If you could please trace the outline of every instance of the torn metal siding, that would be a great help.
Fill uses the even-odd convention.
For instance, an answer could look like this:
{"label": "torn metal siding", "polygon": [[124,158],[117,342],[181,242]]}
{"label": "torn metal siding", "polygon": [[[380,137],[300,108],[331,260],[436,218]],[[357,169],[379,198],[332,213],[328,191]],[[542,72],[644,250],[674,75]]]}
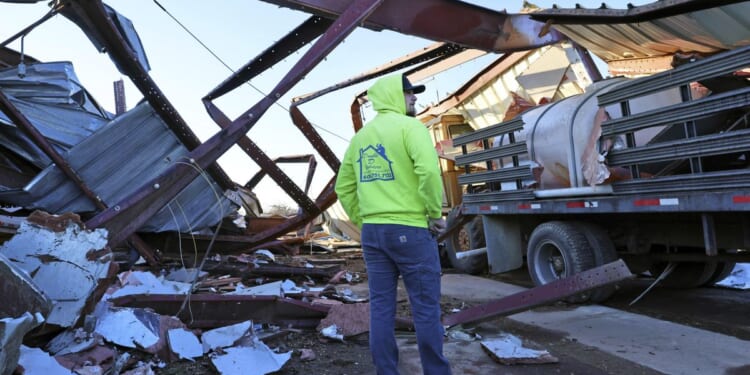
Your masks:
{"label": "torn metal siding", "polygon": [[[49,141],[58,152],[64,153],[103,126],[111,119],[111,115],[102,109],[79,83],[72,66],[68,61],[27,65],[25,77],[19,78],[17,68],[11,68],[0,71],[0,89],[9,99]],[[39,168],[43,168],[51,163],[48,157],[17,127],[9,119],[4,113],[0,111],[0,143],[6,148]]]}
{"label": "torn metal siding", "polygon": [[[102,4],[104,10],[109,18],[128,46],[132,51],[137,62],[140,64],[144,71],[149,71],[150,67],[147,56],[139,37],[131,21],[126,17],[120,14],[106,4]],[[89,26],[87,20],[69,7],[62,7],[60,11],[66,17],[79,26],[100,53],[107,51],[106,42],[104,42],[101,33],[95,28]],[[120,64],[115,58],[113,62],[121,73],[127,75],[127,69]]]}
{"label": "torn metal siding", "polygon": [[[618,23],[617,18],[610,18],[606,24],[600,19],[593,18],[598,14],[604,15],[612,14],[612,9],[588,9],[584,12],[576,9],[565,9],[544,11],[532,16],[536,19],[551,20],[553,27],[596,55],[606,61],[640,58],[668,55],[678,52],[714,53],[750,44],[750,2],[742,2],[667,17],[630,23]],[[564,24],[555,21],[564,14],[566,15]],[[576,18],[576,11],[582,15]]]}
{"label": "torn metal siding", "polygon": [[[191,164],[185,157],[188,151],[155,113],[147,102],[143,102],[133,109],[117,118],[69,150],[65,158],[91,189],[99,194],[103,201],[111,204],[125,198],[143,183],[158,176],[174,163]],[[223,196],[223,192],[211,178],[197,178],[190,184],[165,207],[144,224],[141,230],[155,232],[173,230],[189,232],[215,225],[225,216],[238,208]],[[30,209],[40,209],[53,213],[95,211],[95,205],[59,169],[52,165],[46,168],[23,189],[12,190],[0,193],[0,201],[11,202]]]}

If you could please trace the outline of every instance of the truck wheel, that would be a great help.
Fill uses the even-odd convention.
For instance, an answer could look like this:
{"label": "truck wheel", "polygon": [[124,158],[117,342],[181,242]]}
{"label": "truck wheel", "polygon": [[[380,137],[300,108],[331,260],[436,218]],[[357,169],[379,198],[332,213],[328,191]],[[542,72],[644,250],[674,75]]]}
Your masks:
{"label": "truck wheel", "polygon": [[736,266],[736,262],[718,262],[717,265],[716,270],[714,273],[704,285],[705,286],[711,286],[721,281],[730,275]]}
{"label": "truck wheel", "polygon": [[[481,255],[459,258],[455,255],[459,253],[470,250],[485,247],[486,243],[484,232],[483,224],[481,216],[476,216],[446,238],[445,245],[445,254],[452,268],[467,274],[478,274],[484,271],[487,267],[487,259],[486,255]],[[446,227],[450,228],[460,217],[460,211],[454,208],[449,214],[446,220]]]}
{"label": "truck wheel", "polygon": [[[537,226],[532,233],[529,242],[527,252],[527,263],[530,275],[535,285],[543,285],[562,278],[568,277],[594,267],[595,262],[592,249],[580,225],[572,223],[557,221],[552,221]],[[590,298],[591,294],[587,292],[565,299],[569,302],[576,303],[584,303]]]}
{"label": "truck wheel", "polygon": [[[594,266],[596,267],[616,261],[619,257],[616,251],[615,247],[606,231],[600,226],[593,223],[581,222],[581,228],[588,242],[592,249],[594,261]],[[613,284],[590,291],[590,302],[599,303],[608,299],[617,290],[617,285]]]}
{"label": "truck wheel", "polygon": [[[706,284],[716,271],[717,267],[717,262],[681,262],[676,265],[671,273],[658,283],[664,287],[678,289],[686,289],[699,287]],[[652,265],[649,271],[655,279],[666,269],[668,263],[664,262],[660,262]]]}

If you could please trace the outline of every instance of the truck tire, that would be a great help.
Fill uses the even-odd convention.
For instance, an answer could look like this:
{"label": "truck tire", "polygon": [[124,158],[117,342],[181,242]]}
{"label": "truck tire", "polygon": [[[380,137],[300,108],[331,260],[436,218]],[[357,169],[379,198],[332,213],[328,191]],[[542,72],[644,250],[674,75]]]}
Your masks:
{"label": "truck tire", "polygon": [[[598,267],[615,261],[619,258],[614,245],[606,231],[600,226],[593,223],[581,222],[581,228],[588,242],[592,249],[594,261],[594,266]],[[599,303],[608,299],[618,288],[616,284],[613,284],[590,291],[590,302]]]}
{"label": "truck tire", "polygon": [[736,266],[736,262],[718,262],[715,272],[703,286],[712,286],[717,283],[728,277]]}
{"label": "truck tire", "polygon": [[[486,246],[486,241],[484,235],[484,228],[481,216],[476,216],[446,238],[445,245],[445,255],[451,267],[463,273],[472,274],[478,274],[486,270],[488,264],[486,255],[465,257],[459,259],[456,255],[461,252],[481,248]],[[446,220],[446,227],[450,228],[453,224],[459,220],[460,214],[460,209],[454,208],[449,214]]]}
{"label": "truck tire", "polygon": [[[676,265],[672,272],[660,281],[659,285],[667,288],[680,289],[687,289],[699,287],[705,285],[714,275],[717,269],[717,262],[681,262]],[[654,263],[650,268],[649,271],[654,278],[658,278],[660,274],[664,271],[669,263],[665,262]]]}
{"label": "truck tire", "polygon": [[[530,237],[527,252],[527,264],[530,275],[535,285],[543,285],[559,279],[571,276],[594,267],[595,262],[591,246],[585,235],[581,224],[558,221],[552,221],[541,224],[534,229]],[[587,292],[565,299],[570,303],[584,303],[590,298],[591,294]]]}

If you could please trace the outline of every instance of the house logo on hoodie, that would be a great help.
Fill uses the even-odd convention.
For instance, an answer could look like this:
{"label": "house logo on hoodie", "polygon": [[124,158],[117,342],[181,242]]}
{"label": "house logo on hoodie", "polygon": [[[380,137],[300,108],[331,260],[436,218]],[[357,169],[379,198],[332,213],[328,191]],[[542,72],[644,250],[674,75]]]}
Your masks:
{"label": "house logo on hoodie", "polygon": [[365,148],[360,148],[359,152],[360,156],[358,161],[360,176],[360,182],[369,182],[379,180],[387,181],[395,179],[391,163],[386,154],[385,148],[379,144],[374,147],[370,145]]}

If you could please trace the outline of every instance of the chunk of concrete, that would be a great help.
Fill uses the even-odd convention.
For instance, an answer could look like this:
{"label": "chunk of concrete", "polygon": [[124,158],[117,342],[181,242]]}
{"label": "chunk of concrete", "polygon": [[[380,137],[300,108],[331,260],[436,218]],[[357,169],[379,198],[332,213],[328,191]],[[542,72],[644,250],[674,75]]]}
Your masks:
{"label": "chunk of concrete", "polygon": [[359,303],[355,304],[342,304],[332,305],[326,317],[322,319],[317,329],[322,332],[325,327],[335,326],[338,327],[337,333],[343,335],[343,337],[351,337],[369,331],[369,303]]}

